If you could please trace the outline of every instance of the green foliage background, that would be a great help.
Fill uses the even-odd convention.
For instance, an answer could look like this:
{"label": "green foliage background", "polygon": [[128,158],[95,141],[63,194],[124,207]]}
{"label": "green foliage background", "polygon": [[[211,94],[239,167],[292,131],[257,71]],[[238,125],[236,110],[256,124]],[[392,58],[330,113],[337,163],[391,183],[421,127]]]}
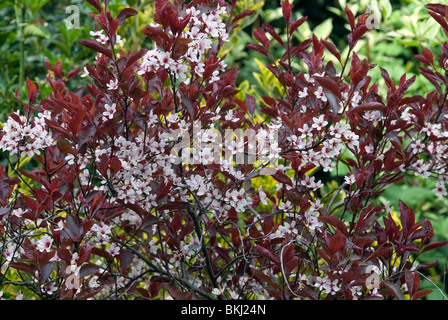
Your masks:
{"label": "green foliage background", "polygon": [[[93,19],[89,15],[90,5],[82,0],[61,1],[53,0],[2,0],[0,6],[0,121],[4,123],[11,109],[18,110],[19,104],[14,97],[16,90],[22,97],[26,96],[25,77],[38,82],[41,88],[41,98],[49,96],[50,88],[46,80],[47,72],[44,63],[46,56],[53,65],[60,60],[65,72],[81,67],[94,59],[94,53],[79,44],[77,40],[90,37],[89,32],[94,29]],[[355,50],[359,56],[388,70],[393,81],[397,82],[403,73],[418,74],[419,63],[413,56],[425,48],[429,49],[436,55],[440,54],[440,43],[448,40],[434,20],[428,15],[424,5],[433,1],[419,0],[358,0],[354,1],[338,0],[329,1],[321,0],[308,1],[294,0],[294,18],[308,15],[308,21],[296,31],[294,41],[302,41],[315,33],[317,37],[327,37],[340,50],[342,58],[346,56],[348,27],[343,7],[347,4],[355,14],[364,13],[371,6],[379,8],[378,17],[378,28],[371,29],[358,44]],[[259,102],[262,95],[277,97],[281,95],[283,89],[265,66],[266,62],[261,54],[246,49],[247,44],[252,43],[252,29],[260,28],[263,23],[271,24],[281,36],[285,27],[282,16],[279,0],[239,0],[237,10],[256,10],[256,14],[241,21],[241,25],[233,31],[229,42],[225,44],[224,52],[227,56],[226,61],[229,66],[237,66],[240,70],[238,81],[240,92],[238,98],[244,100],[245,93],[253,94]],[[413,207],[418,219],[429,219],[434,227],[435,241],[448,239],[448,198],[435,198],[432,190],[436,181],[424,181],[410,175],[398,184],[391,186],[376,201],[383,204],[389,201],[393,208],[398,209],[398,198]],[[129,19],[125,28],[119,28],[124,50],[136,49],[152,44],[140,33],[152,20],[153,0],[110,0],[109,9],[116,14],[124,7],[131,7],[139,11],[139,15]],[[424,274],[422,286],[435,290],[426,299],[441,300],[448,290],[448,283],[446,279],[448,248],[444,247],[424,254],[419,262],[424,263],[439,259],[439,263]],[[342,167],[331,174],[317,173],[326,184],[325,191],[330,192],[337,187],[336,181],[341,181],[346,173]],[[65,10],[71,5],[76,5],[80,11],[80,29],[68,29],[64,20],[72,13]],[[433,88],[422,76],[418,77],[408,94],[423,94]],[[378,67],[371,71],[372,80],[379,82],[380,91],[385,89]],[[68,87],[73,90],[88,81],[78,76],[69,81]],[[2,288],[5,298],[17,296],[19,288]],[[275,191],[274,179],[262,179],[257,182]],[[273,40],[274,56],[280,56],[280,47],[276,48]],[[299,71],[306,71],[305,66],[299,63],[294,66]],[[32,298],[25,288],[21,288],[25,298]],[[5,163],[5,156],[0,153],[0,163]],[[340,65],[334,60],[337,69]],[[330,54],[327,59],[334,59]]]}

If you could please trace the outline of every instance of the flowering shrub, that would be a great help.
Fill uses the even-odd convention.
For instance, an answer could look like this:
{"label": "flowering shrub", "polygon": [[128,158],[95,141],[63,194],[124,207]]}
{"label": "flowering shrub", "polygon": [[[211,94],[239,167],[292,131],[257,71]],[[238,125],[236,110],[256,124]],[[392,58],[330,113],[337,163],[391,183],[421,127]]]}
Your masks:
{"label": "flowering shrub", "polygon": [[[403,76],[398,84],[392,83],[386,70],[380,69],[388,88],[387,97],[380,97],[367,72],[376,66],[359,59],[353,47],[367,31],[367,13],[357,17],[346,7],[350,27],[348,56],[343,58],[330,41],[313,37],[295,45],[291,36],[306,19],[292,20],[292,2],[280,2],[288,33],[282,38],[270,24],[252,32],[256,42],[247,46],[270,59],[267,66],[284,89],[281,97],[265,96],[258,106],[254,97],[246,93],[244,101],[235,97],[237,68],[229,68],[219,53],[233,27],[254,11],[235,12],[236,2],[194,0],[189,3],[155,0],[154,22],[142,31],[155,46],[131,52],[119,51],[117,29],[138,12],[127,7],[114,18],[107,9],[107,2],[88,1],[98,12],[91,14],[98,25],[91,38],[78,41],[98,54],[94,63],[85,67],[81,76],[92,78],[92,83],[70,93],[65,83],[81,70],[74,70],[65,75],[59,64],[46,63],[53,92],[38,103],[39,85],[27,79],[27,103],[23,102],[23,113],[13,110],[2,130],[0,144],[9,161],[9,171],[1,167],[0,203],[1,267],[0,284],[22,286],[43,299],[173,298],[178,299],[305,299],[422,298],[432,290],[419,288],[421,270],[432,266],[415,263],[421,253],[446,245],[446,241],[432,242],[433,229],[428,219],[417,223],[412,209],[400,201],[398,219],[388,206],[377,205],[374,198],[409,173],[426,178],[438,178],[434,193],[446,197],[448,120],[446,114],[448,51],[448,44],[442,45],[443,55],[438,59],[427,49],[415,57],[425,65],[420,71],[436,88],[424,96],[405,96],[415,78]],[[341,185],[327,193],[315,172],[330,172],[342,163],[349,171]],[[447,6],[433,4],[426,7],[448,35]],[[284,49],[282,58],[276,60],[269,50],[275,42]],[[266,178],[278,181],[276,191],[268,190],[259,182]],[[341,62],[341,72],[323,57],[327,54],[332,54]],[[300,58],[309,70],[301,73],[293,65]],[[23,159],[36,161],[38,168],[24,169]]]}

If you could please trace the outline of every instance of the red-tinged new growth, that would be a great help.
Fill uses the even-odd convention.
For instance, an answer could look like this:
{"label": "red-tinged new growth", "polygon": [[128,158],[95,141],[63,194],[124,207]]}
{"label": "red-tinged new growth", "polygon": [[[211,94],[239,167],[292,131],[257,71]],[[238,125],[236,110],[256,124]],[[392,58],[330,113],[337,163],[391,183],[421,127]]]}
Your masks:
{"label": "red-tinged new growth", "polygon": [[[164,291],[176,299],[343,299],[424,298],[431,290],[420,288],[420,271],[436,264],[416,265],[420,254],[446,245],[446,241],[432,242],[433,228],[428,220],[417,222],[413,210],[400,200],[398,220],[389,206],[377,206],[374,201],[387,187],[409,174],[437,179],[434,194],[445,197],[448,172],[447,78],[436,70],[448,67],[448,44],[442,44],[443,53],[439,60],[427,49],[415,58],[426,66],[419,69],[436,89],[424,96],[405,95],[416,78],[403,75],[398,84],[392,82],[386,70],[380,69],[388,90],[383,98],[368,73],[375,66],[357,56],[354,45],[367,31],[365,14],[356,18],[349,8],[345,9],[350,27],[348,55],[344,58],[329,40],[313,37],[294,45],[292,35],[307,19],[293,20],[293,3],[287,0],[280,2],[286,25],[286,37],[281,37],[269,24],[253,30],[254,42],[247,46],[268,58],[267,66],[285,90],[281,97],[263,96],[260,102],[247,93],[244,101],[236,97],[237,68],[228,68],[220,51],[236,23],[255,12],[251,11],[236,12],[236,2],[194,0],[190,2],[155,0],[154,22],[142,31],[154,45],[130,52],[120,51],[118,29],[138,12],[127,7],[114,18],[107,8],[108,1],[87,0],[97,12],[91,14],[96,23],[90,39],[80,39],[80,44],[98,53],[94,61],[84,67],[81,77],[92,81],[72,93],[65,84],[81,70],[77,69],[64,76],[60,62],[53,66],[46,60],[52,93],[38,102],[39,86],[27,79],[27,103],[22,102],[23,112],[13,109],[0,134],[0,148],[8,158],[9,170],[0,166],[0,265],[0,285],[12,283],[9,270],[14,269],[21,278],[21,284],[42,299],[94,299],[161,298]],[[321,177],[342,164],[349,170],[338,187],[326,194]],[[427,9],[445,31],[447,6],[427,5]],[[258,184],[258,177],[277,181],[274,191]],[[276,60],[270,50],[274,42],[285,50]],[[340,67],[323,59],[328,52],[337,58]],[[306,64],[307,72],[294,69],[298,58]],[[37,169],[24,169],[30,158],[39,165]]]}

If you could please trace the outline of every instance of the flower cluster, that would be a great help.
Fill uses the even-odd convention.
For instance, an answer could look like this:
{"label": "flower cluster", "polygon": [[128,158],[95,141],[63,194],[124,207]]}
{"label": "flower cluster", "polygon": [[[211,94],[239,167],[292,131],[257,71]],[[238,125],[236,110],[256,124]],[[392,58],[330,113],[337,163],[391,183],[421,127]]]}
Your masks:
{"label": "flower cluster", "polygon": [[[218,4],[216,9],[203,12],[195,7],[187,8],[185,12],[187,16],[181,18],[185,19],[189,16],[189,22],[181,34],[179,38],[184,41],[178,46],[187,45],[185,52],[175,59],[174,50],[176,50],[176,45],[173,46],[169,52],[160,47],[156,47],[145,54],[139,67],[138,74],[142,75],[146,73],[155,73],[161,69],[167,70],[177,79],[181,79],[185,80],[187,71],[203,78],[206,65],[205,56],[206,51],[212,48],[213,42],[219,39],[221,41],[228,41],[228,34],[226,29],[226,25],[222,22],[223,16],[227,14],[225,7]],[[210,81],[213,82],[219,80],[219,70],[225,70],[226,65],[222,59],[219,63],[220,68],[213,71]],[[157,23],[151,23],[151,27],[160,30],[161,25]],[[172,30],[167,33],[172,36]]]}
{"label": "flower cluster", "polygon": [[[438,196],[446,196],[448,120],[433,95],[405,97],[406,90],[414,80],[403,77],[398,85],[393,84],[385,70],[381,71],[389,92],[383,100],[367,72],[375,66],[360,60],[354,51],[356,41],[365,33],[365,15],[356,21],[347,7],[350,26],[349,47],[350,58],[340,64],[341,72],[324,59],[327,50],[338,57],[337,49],[328,40],[309,39],[293,47],[268,26],[254,30],[254,38],[260,43],[247,46],[272,60],[268,67],[285,91],[280,97],[261,96],[260,100],[246,93],[244,102],[236,86],[237,68],[228,68],[219,52],[235,22],[254,12],[246,11],[235,14],[236,1],[211,3],[205,0],[191,2],[155,0],[155,21],[142,32],[156,44],[153,49],[143,48],[135,52],[116,52],[117,28],[137,11],[126,7],[115,17],[97,0],[88,1],[99,14],[91,13],[98,25],[91,34],[95,39],[83,39],[79,42],[97,53],[94,65],[87,65],[81,77],[93,77],[93,83],[71,93],[60,76],[48,78],[54,92],[36,104],[37,86],[27,79],[29,104],[23,106],[26,116],[13,112],[1,131],[0,148],[12,161],[27,156],[35,158],[38,168],[13,166],[14,177],[0,166],[0,264],[21,273],[22,279],[37,297],[52,299],[163,298],[165,293],[179,299],[365,299],[389,297],[402,298],[404,293],[417,300],[429,292],[419,289],[418,271],[430,265],[411,266],[421,253],[444,246],[446,242],[431,242],[434,232],[429,221],[416,222],[412,209],[400,201],[398,209],[376,204],[376,198],[387,187],[407,175],[437,179],[434,190]],[[288,40],[306,18],[293,21],[290,1],[281,1]],[[373,290],[369,285],[367,267],[386,264],[390,267]],[[265,31],[284,48],[284,57],[277,62],[269,52],[271,43]],[[309,71],[295,71],[294,59],[301,58]],[[331,183],[342,166],[348,174]],[[59,76],[63,72],[47,63]]]}
{"label": "flower cluster", "polygon": [[0,141],[0,149],[4,152],[8,152],[12,155],[16,154],[20,157],[28,156],[33,158],[34,154],[39,154],[41,150],[46,148],[54,144],[54,141],[51,135],[47,133],[47,128],[45,123],[45,119],[50,119],[50,112],[46,110],[38,114],[30,124],[26,116],[21,116],[20,111],[16,111],[13,115],[9,117],[2,130],[2,135]]}

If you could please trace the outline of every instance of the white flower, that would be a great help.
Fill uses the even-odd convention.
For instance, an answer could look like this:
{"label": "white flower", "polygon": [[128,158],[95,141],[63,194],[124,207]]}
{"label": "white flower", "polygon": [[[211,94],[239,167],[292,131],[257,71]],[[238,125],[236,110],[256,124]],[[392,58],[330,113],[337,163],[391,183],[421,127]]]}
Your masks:
{"label": "white flower", "polygon": [[298,96],[300,98],[306,98],[308,95],[308,91],[307,93],[308,88],[306,87],[302,90],[304,91],[299,91]]}
{"label": "white flower", "polygon": [[12,261],[13,258],[15,254],[18,254],[16,245],[14,243],[10,243],[7,247],[4,254],[7,261]]}
{"label": "white flower", "polygon": [[37,241],[37,250],[41,252],[45,251],[49,253],[53,242],[53,239],[48,235],[43,235],[41,239]]}
{"label": "white flower", "polygon": [[84,67],[83,72],[81,75],[81,77],[85,77],[89,75],[89,73],[86,67]]}
{"label": "white flower", "polygon": [[293,209],[294,207],[294,205],[289,201],[285,201],[287,202],[282,202],[279,207],[280,210],[284,211],[288,211]]}
{"label": "white flower", "polygon": [[301,181],[301,185],[302,185],[305,187],[313,189],[315,191],[320,188],[323,187],[323,183],[319,180],[320,181],[315,182],[315,177],[313,176],[306,176],[305,175],[304,180]]}
{"label": "white flower", "polygon": [[327,282],[326,284],[326,279],[322,277],[318,277],[320,276],[316,277],[314,284],[315,287],[320,291],[325,289]]}
{"label": "white flower", "polygon": [[311,201],[310,203],[312,208],[317,211],[323,207],[323,205],[320,200],[321,199],[317,199],[315,202]]}
{"label": "white flower", "polygon": [[434,189],[432,190],[435,194],[438,197],[447,196],[447,191],[444,183],[442,182],[437,182]]}
{"label": "white flower", "polygon": [[54,256],[50,259],[50,261],[54,261],[58,262],[62,259],[57,255],[57,251]]}
{"label": "white flower", "polygon": [[239,119],[234,115],[233,110],[229,110],[226,115],[225,118],[225,120],[235,122],[237,122]]}
{"label": "white flower", "polygon": [[325,293],[329,294],[331,293],[335,293],[339,291],[340,290],[340,286],[338,284],[338,279],[336,279],[332,281],[328,278],[324,279],[326,280],[324,285],[325,291]]}
{"label": "white flower", "polygon": [[345,182],[349,185],[351,185],[355,183],[356,179],[354,175],[354,174],[351,173],[347,175],[344,178]]}
{"label": "white flower", "polygon": [[328,101],[327,100],[327,98],[324,92],[323,93],[323,89],[320,85],[315,93],[316,97],[324,102]]}
{"label": "white flower", "polygon": [[116,111],[116,105],[115,103],[111,104],[113,105],[105,104],[105,110],[107,110],[102,113],[103,119],[104,120],[113,119],[114,115]]}
{"label": "white flower", "polygon": [[208,164],[213,163],[214,158],[214,154],[212,149],[210,147],[206,147],[201,150],[200,151],[200,158],[203,164]]}
{"label": "white flower", "polygon": [[425,147],[426,147],[424,143],[420,140],[416,140],[415,142],[410,145],[410,147],[413,153],[417,154],[418,153],[424,152]]}
{"label": "white flower", "polygon": [[150,249],[150,253],[154,254],[155,256],[157,253],[158,248],[157,245],[155,244],[155,240],[153,239],[152,239],[149,244]]}
{"label": "white flower", "polygon": [[232,140],[230,144],[227,148],[231,151],[233,155],[238,154],[242,154],[240,153],[244,152],[244,142],[245,141],[241,140],[237,142],[234,140]]}
{"label": "white flower", "polygon": [[215,288],[212,290],[212,293],[215,295],[221,295],[223,293],[223,289]]}
{"label": "white flower", "polygon": [[106,251],[112,255],[113,256],[115,256],[119,254],[121,249],[121,248],[114,243],[111,243],[110,247]]}
{"label": "white flower", "polygon": [[24,213],[23,209],[19,208],[18,209],[14,209],[12,212],[12,216],[13,215],[17,217],[21,218],[25,212]]}
{"label": "white flower", "polygon": [[384,118],[381,112],[377,110],[373,110],[375,111],[368,111],[364,113],[363,118],[366,120],[375,124],[379,121],[383,120]]}
{"label": "white flower", "polygon": [[304,77],[307,82],[311,83],[315,83],[314,77],[313,79],[309,74],[304,74]]}
{"label": "white flower", "polygon": [[260,190],[259,189],[259,194],[260,202],[265,205],[268,205],[268,202],[266,200],[266,193],[264,191]]}
{"label": "white flower", "polygon": [[91,31],[90,30],[90,35],[96,37],[96,40],[102,44],[106,44],[107,42],[107,35],[106,37],[103,33],[103,30],[100,30],[95,32]]}
{"label": "white flower", "polygon": [[316,130],[320,130],[324,128],[328,123],[325,119],[324,121],[324,115],[320,115],[318,118],[316,117],[313,118],[313,123],[312,127],[318,129]]}
{"label": "white flower", "polygon": [[97,283],[98,277],[99,276],[92,276],[89,281],[88,284],[89,287],[95,289],[99,287],[100,286],[98,282]]}
{"label": "white flower", "polygon": [[68,162],[67,163],[70,165],[73,165],[74,163],[75,158],[73,154],[67,154],[67,155],[64,160]]}
{"label": "white flower", "polygon": [[58,220],[57,226],[58,227],[53,230],[55,231],[60,231],[64,229],[64,224],[62,220],[60,220],[59,222]]}
{"label": "white flower", "polygon": [[230,295],[231,299],[236,300],[239,298],[239,294],[236,292],[232,290],[231,292],[230,290]]}
{"label": "white flower", "polygon": [[374,152],[374,148],[373,145],[369,144],[370,145],[366,145],[365,148],[366,153],[371,154]]}
{"label": "white flower", "polygon": [[102,244],[104,244],[108,242],[110,238],[109,235],[111,232],[112,227],[103,223],[103,222],[98,223],[100,224],[96,224],[92,226],[91,231],[96,233],[97,240]]}
{"label": "white flower", "polygon": [[429,170],[430,165],[429,164],[425,164],[423,159],[420,159],[416,161],[414,165],[415,166],[415,170],[414,174],[417,176],[421,176],[425,178],[427,178],[429,177],[431,173]]}
{"label": "white flower", "polygon": [[392,210],[390,206],[390,201],[386,201],[385,205],[384,206],[385,210],[387,213],[391,213],[391,209]]}
{"label": "white flower", "polygon": [[107,88],[110,90],[117,90],[118,88],[118,79],[114,79],[116,80],[109,80],[111,81],[107,84]]}
{"label": "white flower", "polygon": [[308,125],[308,124],[304,123],[306,124],[303,124],[302,128],[297,129],[302,133],[302,134],[301,138],[303,139],[307,137],[312,137],[312,130]]}

